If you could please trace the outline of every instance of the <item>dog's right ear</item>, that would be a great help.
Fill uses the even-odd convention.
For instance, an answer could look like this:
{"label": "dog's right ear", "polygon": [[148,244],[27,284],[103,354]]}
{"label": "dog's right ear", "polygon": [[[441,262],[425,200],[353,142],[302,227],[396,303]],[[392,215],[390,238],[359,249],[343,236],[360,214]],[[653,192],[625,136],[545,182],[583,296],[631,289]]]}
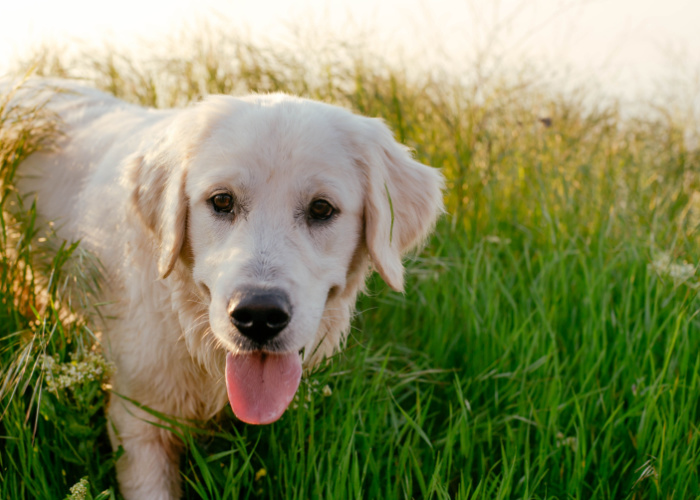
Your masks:
{"label": "dog's right ear", "polygon": [[130,158],[128,168],[132,185],[132,200],[135,210],[143,222],[153,233],[158,245],[158,273],[162,280],[170,274],[174,267],[185,240],[188,204],[185,192],[186,169],[184,156],[176,152],[177,148],[170,149],[166,147],[162,149],[136,154]]}

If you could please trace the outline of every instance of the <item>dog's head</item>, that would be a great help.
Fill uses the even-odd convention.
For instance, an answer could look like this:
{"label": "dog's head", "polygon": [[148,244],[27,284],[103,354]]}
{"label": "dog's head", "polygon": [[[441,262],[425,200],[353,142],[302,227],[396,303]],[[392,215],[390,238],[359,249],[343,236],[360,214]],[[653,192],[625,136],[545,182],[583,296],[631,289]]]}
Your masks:
{"label": "dog's head", "polygon": [[266,423],[278,419],[297,390],[303,362],[307,366],[336,349],[348,327],[356,294],[362,288],[370,262],[392,289],[403,290],[402,255],[425,238],[442,209],[441,190],[444,181],[438,171],[414,161],[406,149],[397,143],[382,121],[359,116],[339,107],[282,95],[243,98],[215,96],[175,116],[169,132],[135,158],[133,205],[156,239],[159,275],[195,290],[207,310],[209,328],[185,328],[190,349],[205,349],[204,335],[213,335],[216,344],[205,348],[226,354],[226,376],[229,398],[237,416],[252,423]]}

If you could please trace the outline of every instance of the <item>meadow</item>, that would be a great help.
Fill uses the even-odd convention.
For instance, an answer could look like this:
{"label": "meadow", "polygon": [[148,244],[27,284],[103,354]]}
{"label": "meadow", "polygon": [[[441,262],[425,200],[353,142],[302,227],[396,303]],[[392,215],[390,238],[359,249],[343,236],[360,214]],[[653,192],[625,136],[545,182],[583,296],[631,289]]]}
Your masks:
{"label": "meadow", "polygon": [[[222,34],[214,43],[205,37],[186,40],[187,54],[144,57],[139,61],[115,52],[85,52],[76,57],[50,49],[31,66],[34,74],[80,77],[128,101],[159,107],[186,105],[206,94],[282,91],[339,104],[366,115],[382,117],[421,162],[441,168],[447,179],[446,213],[425,248],[407,262],[406,294],[393,293],[376,276],[369,280],[344,351],[303,380],[297,401],[278,423],[260,428],[236,422],[228,408],[212,423],[166,420],[189,446],[181,464],[186,498],[382,499],[691,499],[700,497],[700,330],[697,264],[700,260],[700,152],[691,140],[699,125],[673,101],[627,114],[615,100],[599,98],[586,87],[559,90],[539,80],[537,71],[459,75],[414,71],[339,43],[314,52],[256,46]],[[99,262],[73,242],[59,241],[51,225],[38,224],[32,199],[19,199],[11,186],[23,159],[60,133],[60,123],[40,109],[11,108],[3,95],[0,102],[0,494],[0,499],[119,499],[104,410],[108,400],[110,368],[100,356]]]}

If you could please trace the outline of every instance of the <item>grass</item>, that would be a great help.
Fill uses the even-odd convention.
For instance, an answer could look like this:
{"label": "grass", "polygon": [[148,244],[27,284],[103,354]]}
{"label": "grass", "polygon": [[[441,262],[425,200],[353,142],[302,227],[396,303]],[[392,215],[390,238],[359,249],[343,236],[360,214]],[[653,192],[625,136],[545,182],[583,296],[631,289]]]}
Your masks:
{"label": "grass", "polygon": [[[700,152],[686,141],[699,124],[681,119],[670,106],[625,118],[615,102],[598,105],[584,89],[559,94],[527,73],[514,77],[474,81],[416,75],[336,43],[312,55],[262,48],[222,35],[216,40],[190,39],[188,57],[155,57],[146,65],[126,56],[45,57],[35,69],[40,74],[79,75],[127,100],[155,106],[182,105],[210,92],[287,91],[348,106],[361,113],[384,118],[421,161],[442,168],[448,179],[447,212],[425,250],[408,264],[406,295],[394,294],[374,276],[361,300],[347,348],[331,364],[304,380],[295,406],[272,426],[254,427],[235,421],[229,409],[209,424],[169,421],[189,445],[181,463],[186,498],[684,499],[700,498],[700,335],[697,263],[700,259]],[[12,190],[12,177],[21,160],[38,147],[48,147],[58,125],[39,110],[0,110],[3,235],[0,251],[0,340],[1,392],[0,498],[65,498],[80,479],[87,478],[87,498],[119,498],[104,414],[108,368],[98,362],[93,317],[70,314],[79,304],[95,304],[100,266],[72,242],[59,242],[49,228],[37,227],[32,200],[19,200]],[[49,383],[63,368],[93,364],[98,374],[63,386]]]}

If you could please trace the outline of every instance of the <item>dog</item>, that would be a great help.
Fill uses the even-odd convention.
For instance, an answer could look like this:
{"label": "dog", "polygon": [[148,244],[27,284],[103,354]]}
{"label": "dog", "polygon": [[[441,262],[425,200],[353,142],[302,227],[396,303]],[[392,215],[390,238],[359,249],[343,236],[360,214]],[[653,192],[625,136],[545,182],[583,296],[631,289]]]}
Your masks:
{"label": "dog", "polygon": [[342,347],[358,295],[373,268],[394,291],[404,289],[402,256],[426,239],[442,210],[443,177],[438,170],[417,162],[380,119],[364,117],[337,106],[282,94],[237,97],[212,95],[186,109],[156,110],[133,105],[71,80],[30,80],[16,90],[14,101],[43,102],[62,121],[63,131],[55,148],[31,155],[20,168],[17,186],[22,195],[35,197],[43,221],[53,221],[60,237],[80,243],[99,258],[106,272],[102,292],[107,309],[102,344],[106,358],[114,364],[113,392],[108,410],[110,440],[115,448],[124,447],[116,466],[120,489],[125,499],[171,499],[181,497],[178,457],[183,444],[152,415],[130,401],[178,418],[208,420],[229,403],[238,419],[251,424],[268,424],[280,418],[296,393],[302,373]]}

